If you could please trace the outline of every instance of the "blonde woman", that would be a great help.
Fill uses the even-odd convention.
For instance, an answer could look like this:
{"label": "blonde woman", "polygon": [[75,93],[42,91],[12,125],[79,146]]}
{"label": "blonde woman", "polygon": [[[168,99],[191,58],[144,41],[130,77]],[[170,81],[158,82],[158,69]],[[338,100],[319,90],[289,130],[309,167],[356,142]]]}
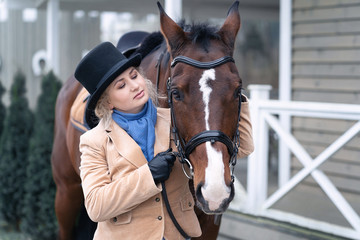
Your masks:
{"label": "blonde woman", "polygon": [[[170,139],[170,113],[169,109],[155,107],[151,98],[156,97],[149,81],[144,79],[137,69],[141,61],[140,55],[135,55],[128,58],[110,43],[106,42],[99,45],[87,54],[79,64],[75,72],[75,77],[87,90],[90,94],[87,105],[86,114],[87,121],[91,121],[93,111],[100,120],[97,126],[83,134],[80,139],[81,162],[80,173],[85,200],[85,204],[89,217],[98,224],[94,239],[122,239],[141,240],[145,239],[170,240],[185,239],[173,223],[168,213],[161,193],[164,182],[172,211],[184,232],[191,237],[197,237],[201,235],[201,229],[196,215],[194,211],[194,200],[189,189],[188,180],[171,149],[175,147]],[[240,132],[241,142],[238,158],[244,157],[253,151],[251,127],[247,100],[245,96],[242,104]]]}
{"label": "blonde woman", "polygon": [[[202,235],[198,220],[193,208],[194,204],[193,199],[188,197],[190,192],[188,185],[188,180],[183,173],[179,161],[175,162],[176,156],[171,152],[170,143],[170,117],[169,110],[155,107],[150,97],[151,93],[146,81],[136,68],[140,63],[141,59],[140,54],[127,58],[110,43],[106,42],[99,45],[87,54],[79,64],[75,72],[76,79],[87,89],[90,94],[88,101],[86,116],[91,116],[90,112],[95,110],[96,115],[100,120],[96,127],[88,131],[81,136],[80,142],[81,160],[80,173],[85,200],[85,204],[89,217],[98,224],[94,239],[129,239],[133,240],[154,239],[184,239],[172,222],[165,207],[161,193],[162,189],[161,182],[165,182],[172,210],[183,230],[191,237],[196,237]],[[185,201],[191,201],[191,207],[183,208],[180,204]]]}

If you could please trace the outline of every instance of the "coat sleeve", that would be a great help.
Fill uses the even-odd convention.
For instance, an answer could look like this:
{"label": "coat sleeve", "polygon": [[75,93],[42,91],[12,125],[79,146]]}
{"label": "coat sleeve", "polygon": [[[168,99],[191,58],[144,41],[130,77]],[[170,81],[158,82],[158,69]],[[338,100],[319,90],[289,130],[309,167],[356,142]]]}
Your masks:
{"label": "coat sleeve", "polygon": [[254,150],[253,140],[252,133],[252,127],[249,109],[249,102],[246,96],[242,94],[242,101],[240,117],[239,129],[240,133],[240,145],[238,154],[238,158],[243,158],[251,154]]}
{"label": "coat sleeve", "polygon": [[[81,136],[80,143],[81,158],[80,175],[82,182],[82,187],[84,194],[85,204],[89,217],[95,222],[104,221],[129,211],[133,209],[141,203],[162,191],[157,187],[154,182],[149,168],[147,164],[144,165],[119,178],[112,180],[110,176],[105,152],[105,143],[101,144],[98,138],[85,134]],[[101,142],[106,142],[106,139]]]}

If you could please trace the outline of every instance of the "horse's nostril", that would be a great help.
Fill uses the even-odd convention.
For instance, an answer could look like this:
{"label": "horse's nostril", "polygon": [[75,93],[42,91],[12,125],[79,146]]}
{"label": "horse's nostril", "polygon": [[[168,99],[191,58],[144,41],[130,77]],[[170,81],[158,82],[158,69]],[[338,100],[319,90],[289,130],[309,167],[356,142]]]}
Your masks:
{"label": "horse's nostril", "polygon": [[206,202],[202,194],[201,188],[202,190],[203,183],[199,183],[196,188],[196,190],[195,194],[197,199],[201,204],[205,204]]}

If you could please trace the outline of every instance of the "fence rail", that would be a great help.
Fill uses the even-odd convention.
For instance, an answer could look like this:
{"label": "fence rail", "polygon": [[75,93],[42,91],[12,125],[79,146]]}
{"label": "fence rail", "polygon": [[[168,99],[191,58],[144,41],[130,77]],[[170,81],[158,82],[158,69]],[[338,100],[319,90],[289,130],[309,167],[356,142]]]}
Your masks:
{"label": "fence rail", "polygon": [[[344,237],[355,239],[360,239],[360,217],[327,176],[318,168],[355,136],[360,133],[360,105],[328,103],[307,102],[283,101],[269,100],[269,95],[270,87],[265,85],[254,85],[249,87],[250,91],[250,107],[253,129],[255,149],[254,153],[250,155],[248,160],[247,185],[247,196],[246,200],[236,208],[242,212],[274,219],[291,223],[308,228],[325,232]],[[307,218],[287,212],[270,208],[310,174],[332,202],[349,223],[351,227],[346,227],[312,219]],[[290,116],[332,119],[352,120],[356,123],[346,131],[314,159],[309,154],[296,139],[288,129],[282,125],[278,116]],[[269,128],[272,128],[287,147],[290,152],[296,156],[303,166],[303,169],[290,178],[285,182],[271,195],[267,197],[268,183],[268,172]],[[280,169],[283,167],[289,168],[290,164],[285,162],[291,158],[286,160],[279,159],[279,174],[289,171],[291,169]],[[284,154],[279,153],[279,156],[284,156]]]}

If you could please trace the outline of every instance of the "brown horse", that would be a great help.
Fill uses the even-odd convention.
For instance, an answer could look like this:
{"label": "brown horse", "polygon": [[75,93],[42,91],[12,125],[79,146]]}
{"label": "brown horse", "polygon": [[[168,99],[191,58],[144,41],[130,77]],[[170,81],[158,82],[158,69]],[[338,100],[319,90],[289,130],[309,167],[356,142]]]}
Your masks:
{"label": "brown horse", "polygon": [[[159,3],[161,30],[165,40],[152,51],[145,56],[140,66],[144,75],[155,83],[161,93],[169,92],[168,101],[159,103],[172,109],[173,130],[178,140],[178,148],[182,161],[193,168],[192,177],[192,183],[197,202],[197,212],[203,233],[199,239],[211,240],[217,238],[219,225],[214,224],[214,214],[221,214],[226,210],[234,195],[231,170],[229,164],[232,160],[233,145],[239,146],[230,139],[236,139],[239,117],[240,106],[239,95],[242,83],[232,58],[236,36],[240,26],[240,17],[238,11],[238,2],[235,2],[230,9],[227,17],[221,28],[217,29],[204,24],[180,27],[170,18],[166,14]],[[70,108],[82,87],[72,76],[62,88],[58,96],[56,107],[55,135],[52,156],[52,162],[53,174],[57,187],[55,206],[59,227],[59,239],[74,239],[74,230],[83,201],[83,197],[79,172],[80,161],[79,138],[82,133],[70,123]],[[145,40],[151,41],[151,36]],[[143,42],[142,46],[148,45]]]}

